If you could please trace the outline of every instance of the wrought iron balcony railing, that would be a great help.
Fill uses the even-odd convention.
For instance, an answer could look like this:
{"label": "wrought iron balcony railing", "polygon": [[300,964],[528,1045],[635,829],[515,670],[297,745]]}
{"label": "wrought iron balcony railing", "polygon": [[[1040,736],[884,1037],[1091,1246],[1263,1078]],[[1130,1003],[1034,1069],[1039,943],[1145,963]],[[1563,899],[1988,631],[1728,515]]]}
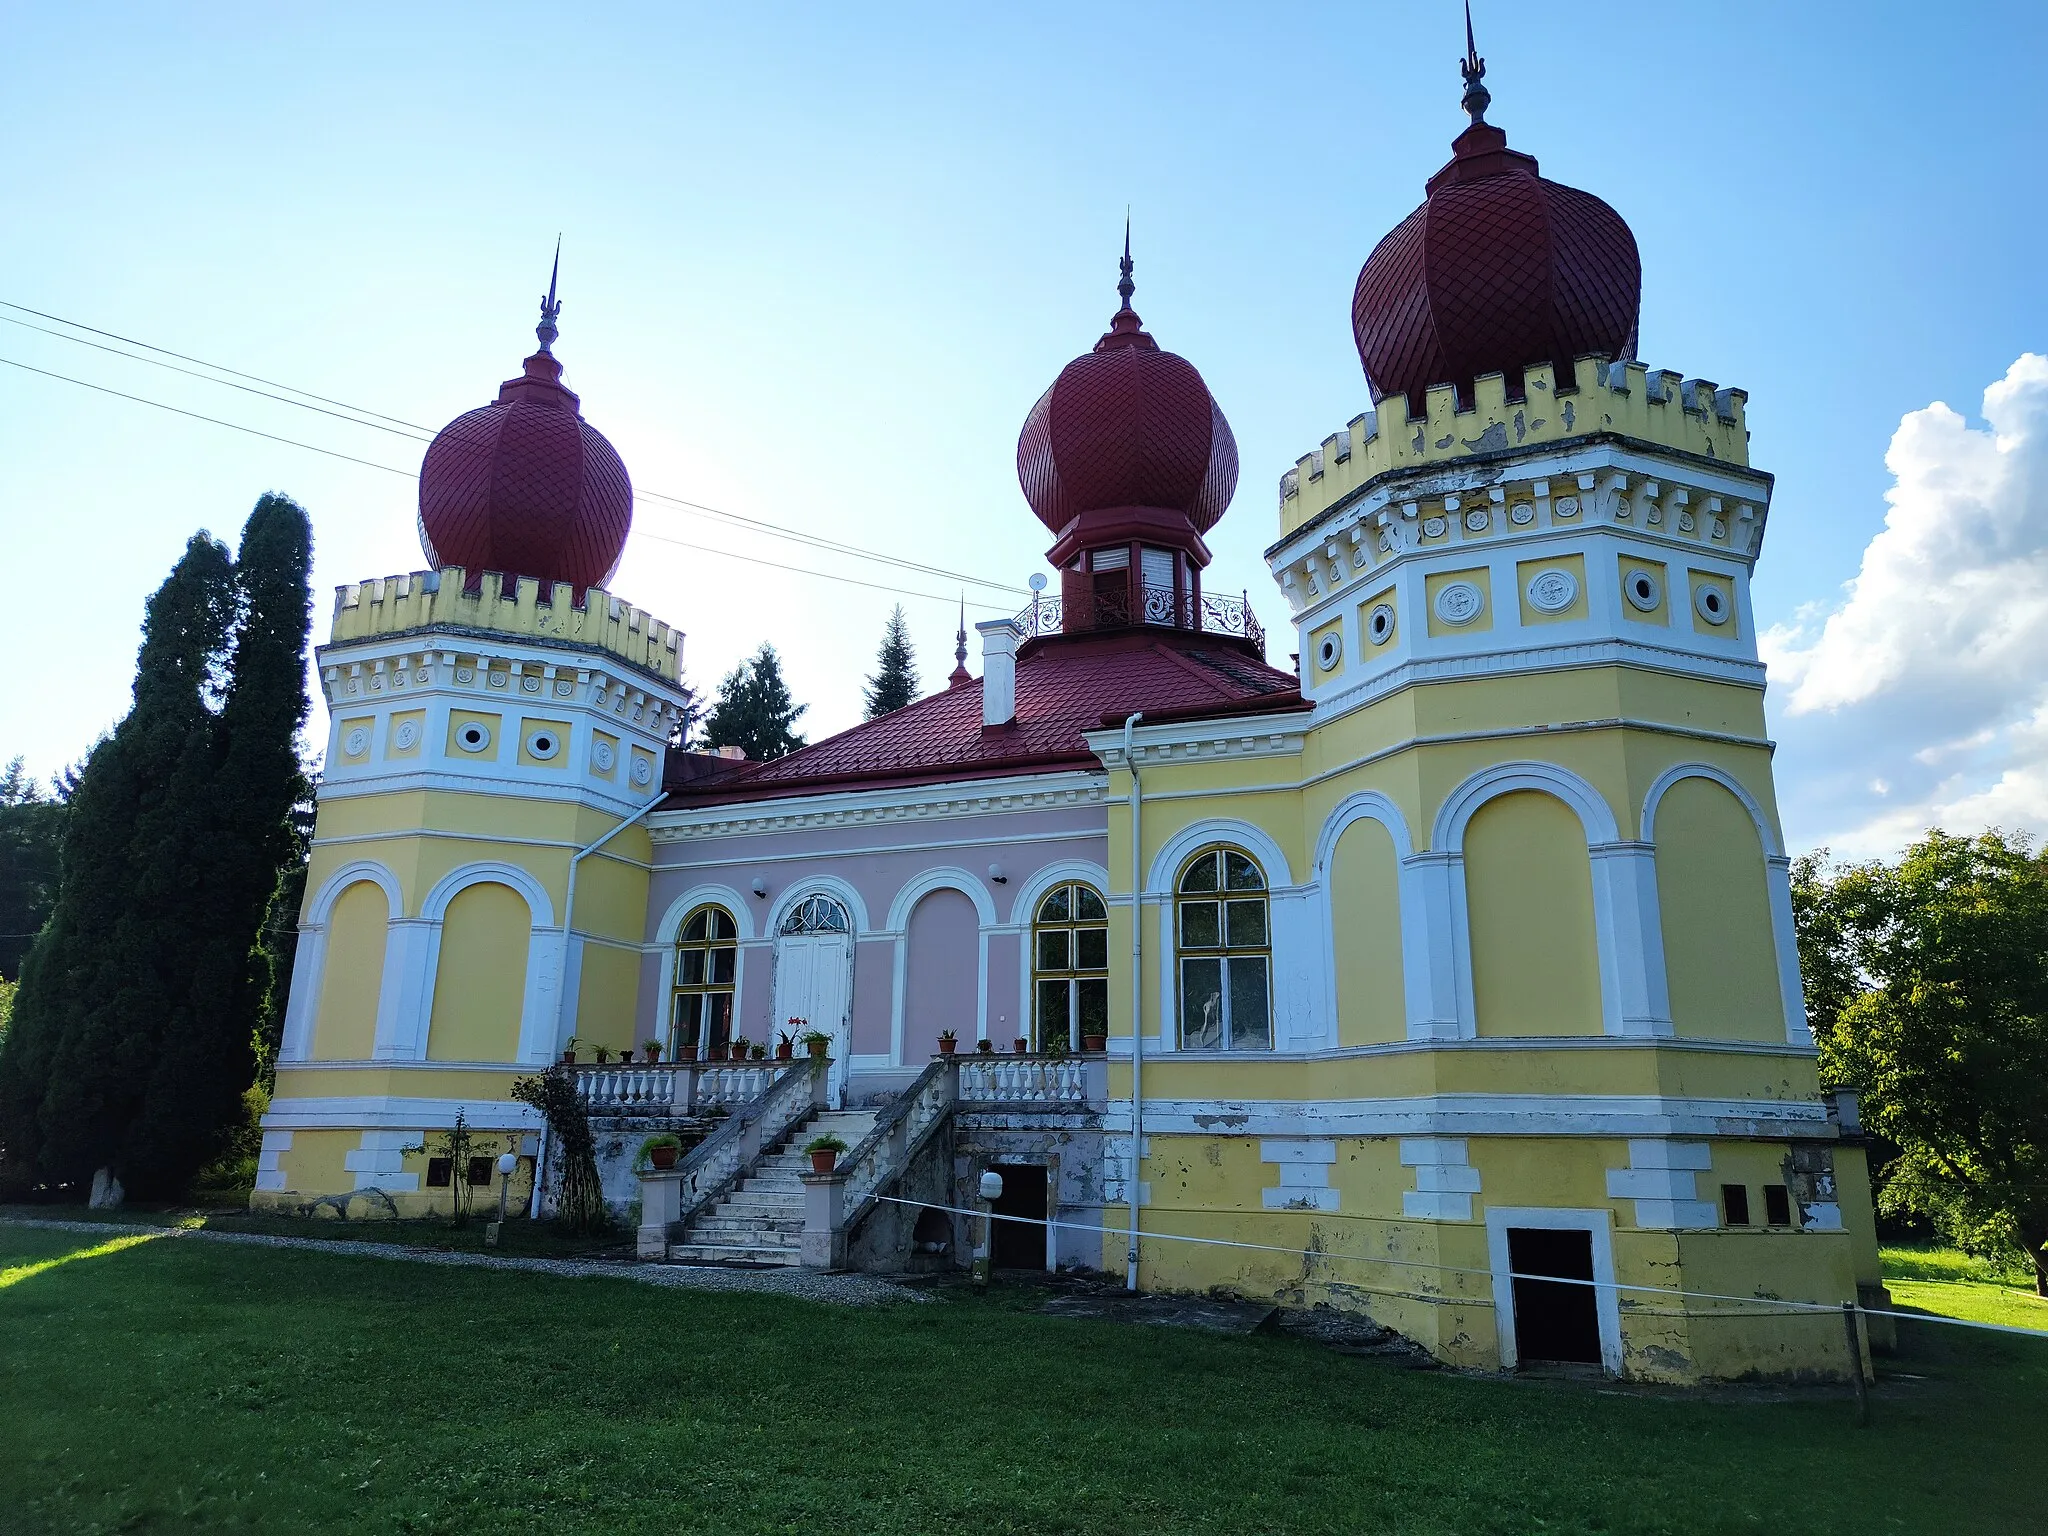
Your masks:
{"label": "wrought iron balcony railing", "polygon": [[[1132,588],[1124,587],[1085,595],[1078,605],[1076,630],[1108,629],[1148,624],[1244,638],[1252,642],[1263,657],[1266,637],[1247,596],[1177,593],[1170,587],[1147,585],[1137,588],[1136,617],[1133,613]],[[1017,615],[1015,621],[1024,638],[1057,634],[1065,631],[1065,605],[1060,597],[1041,596]]]}

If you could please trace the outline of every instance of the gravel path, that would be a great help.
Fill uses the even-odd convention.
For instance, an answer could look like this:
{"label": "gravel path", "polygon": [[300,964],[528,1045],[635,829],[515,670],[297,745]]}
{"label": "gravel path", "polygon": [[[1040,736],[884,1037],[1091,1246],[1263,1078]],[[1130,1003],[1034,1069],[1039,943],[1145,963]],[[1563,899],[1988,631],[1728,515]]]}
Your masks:
{"label": "gravel path", "polygon": [[419,1263],[532,1272],[572,1277],[601,1277],[698,1290],[756,1292],[845,1305],[929,1300],[925,1295],[892,1281],[861,1273],[829,1273],[798,1268],[756,1270],[602,1260],[557,1259],[443,1251],[376,1242],[221,1232],[198,1228],[162,1227],[141,1223],[88,1222],[0,1217],[0,1226],[101,1234],[112,1236],[144,1232],[172,1238],[331,1253]]}

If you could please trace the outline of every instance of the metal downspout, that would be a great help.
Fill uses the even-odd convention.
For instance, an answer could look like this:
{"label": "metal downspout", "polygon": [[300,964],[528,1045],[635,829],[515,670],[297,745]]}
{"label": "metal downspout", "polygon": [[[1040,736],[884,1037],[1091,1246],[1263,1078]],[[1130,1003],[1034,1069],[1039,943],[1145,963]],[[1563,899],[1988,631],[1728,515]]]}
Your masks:
{"label": "metal downspout", "polygon": [[[668,791],[662,790],[650,801],[590,844],[572,854],[567,882],[558,971],[557,1029],[554,1049],[559,1050],[562,1037],[562,1027],[568,1008],[568,963],[573,921],[573,910],[580,863],[626,829],[640,821],[668,797]],[[538,1219],[546,1156],[548,1149],[546,1128],[543,1124],[541,1152],[536,1158],[533,1188],[530,1199],[529,1216]]]}
{"label": "metal downspout", "polygon": [[1131,779],[1130,826],[1132,857],[1132,1074],[1131,1095],[1132,1103],[1131,1148],[1126,1195],[1129,1209],[1126,1288],[1134,1293],[1138,1289],[1140,1224],[1139,1185],[1143,1131],[1142,1062],[1142,936],[1143,926],[1142,883],[1141,790],[1132,734],[1143,713],[1134,711],[1124,722],[1125,764]]}

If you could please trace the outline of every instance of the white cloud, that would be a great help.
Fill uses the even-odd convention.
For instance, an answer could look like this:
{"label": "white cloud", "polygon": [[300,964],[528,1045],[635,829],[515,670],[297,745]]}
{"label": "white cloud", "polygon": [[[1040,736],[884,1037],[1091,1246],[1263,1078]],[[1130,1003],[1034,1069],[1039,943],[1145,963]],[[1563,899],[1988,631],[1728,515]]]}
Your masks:
{"label": "white cloud", "polygon": [[1884,529],[1871,540],[1841,605],[1823,614],[1808,609],[1760,636],[1760,649],[1770,666],[1779,748],[1777,765],[1788,838],[1795,847],[1826,843],[1845,855],[1888,854],[1932,824],[1967,833],[1989,825],[2037,831],[2048,826],[2048,358],[2028,352],[1984,393],[1982,428],[1940,402],[1904,416],[1885,457],[1894,479]]}

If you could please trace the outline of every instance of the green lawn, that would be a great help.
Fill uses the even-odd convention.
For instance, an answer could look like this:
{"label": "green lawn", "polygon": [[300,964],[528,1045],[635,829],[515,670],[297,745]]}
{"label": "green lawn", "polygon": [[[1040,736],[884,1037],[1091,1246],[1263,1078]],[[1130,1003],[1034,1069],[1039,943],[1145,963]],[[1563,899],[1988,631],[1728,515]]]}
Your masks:
{"label": "green lawn", "polygon": [[1230,1338],[1035,1315],[1025,1292],[947,1293],[931,1304],[842,1310],[773,1299],[158,1238],[112,1225],[104,1235],[0,1228],[0,1520],[6,1532],[333,1529],[409,1532],[1252,1532],[2004,1532],[2034,1527],[2040,1502],[2029,1476],[2048,1393],[2048,1342],[1922,1328],[1877,1394],[1871,1428],[1858,1430],[1841,1396],[1742,1392],[1702,1396],[1407,1370],[1285,1338]]}
{"label": "green lawn", "polygon": [[[2007,1267],[1951,1249],[1925,1246],[1887,1246],[1881,1250],[1886,1285],[1896,1306],[1973,1321],[2048,1331],[2048,1300],[2034,1295],[2031,1277],[2018,1267]],[[1916,1332],[1929,1331],[1903,1322],[1900,1328]]]}

